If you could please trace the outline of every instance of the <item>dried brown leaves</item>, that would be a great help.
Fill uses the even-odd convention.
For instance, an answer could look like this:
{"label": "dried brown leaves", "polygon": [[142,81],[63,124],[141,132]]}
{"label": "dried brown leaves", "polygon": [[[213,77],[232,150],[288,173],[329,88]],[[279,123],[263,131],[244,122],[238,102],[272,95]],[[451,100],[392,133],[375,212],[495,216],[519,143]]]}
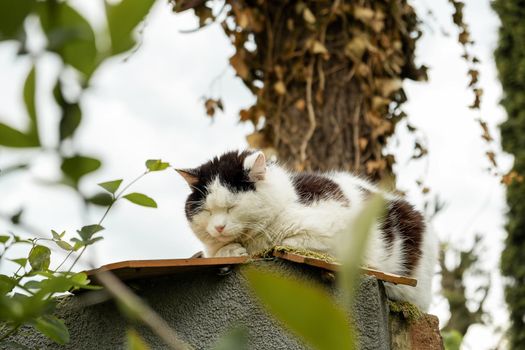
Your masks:
{"label": "dried brown leaves", "polygon": [[[415,43],[420,34],[417,28],[418,20],[414,11],[405,0],[362,1],[358,3],[322,0],[285,1],[281,2],[235,0],[227,0],[221,12],[214,15],[211,10],[212,2],[181,0],[173,0],[175,11],[193,9],[202,25],[218,19],[236,51],[229,61],[237,74],[257,98],[254,105],[240,112],[240,120],[252,122],[258,129],[261,119],[265,121],[263,127],[247,138],[252,147],[277,149],[279,154],[292,159],[304,159],[306,153],[310,161],[316,161],[315,150],[304,146],[305,139],[314,141],[316,133],[332,128],[334,132],[323,137],[333,138],[340,133],[353,133],[349,147],[339,158],[339,163],[329,164],[326,159],[318,159],[319,164],[303,163],[304,168],[318,167],[323,161],[330,166],[353,168],[356,161],[359,169],[375,177],[381,177],[388,172],[393,159],[385,157],[381,151],[397,122],[405,115],[398,110],[406,99],[401,87],[403,79],[426,80],[426,67],[417,67],[414,62]],[[329,127],[327,123],[334,123],[334,116],[325,115],[326,103],[335,103],[331,97],[339,89],[344,90],[349,84],[356,87],[355,96],[347,96],[359,100],[357,108],[358,114],[348,113],[348,120]],[[219,105],[217,100],[208,99],[205,104],[208,115],[212,116]]]}

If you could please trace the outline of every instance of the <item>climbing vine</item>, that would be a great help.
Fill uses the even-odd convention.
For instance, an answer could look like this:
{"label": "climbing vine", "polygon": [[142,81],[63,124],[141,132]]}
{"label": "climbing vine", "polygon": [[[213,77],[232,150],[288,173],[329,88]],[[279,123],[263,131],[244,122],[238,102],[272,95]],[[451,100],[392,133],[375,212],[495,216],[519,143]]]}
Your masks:
{"label": "climbing vine", "polygon": [[[243,82],[256,97],[256,102],[250,107],[240,111],[239,120],[251,123],[257,131],[246,137],[250,146],[264,149],[271,154],[277,153],[283,160],[293,160],[291,165],[298,169],[345,167],[361,171],[377,178],[388,172],[394,160],[392,155],[383,155],[382,150],[398,121],[405,116],[401,108],[406,99],[402,86],[402,79],[426,80],[426,67],[414,64],[415,43],[421,34],[414,9],[404,1],[385,1],[349,2],[338,1],[225,1],[219,10],[214,11],[215,1],[172,1],[175,12],[193,9],[202,27],[217,20],[236,49],[229,62]],[[221,101],[215,98],[206,100],[207,113],[212,116]],[[325,157],[313,148],[334,144]],[[345,147],[335,147],[336,143],[348,135]],[[348,103],[343,102],[338,93],[348,96]],[[351,128],[350,134],[345,133],[348,124]]]}

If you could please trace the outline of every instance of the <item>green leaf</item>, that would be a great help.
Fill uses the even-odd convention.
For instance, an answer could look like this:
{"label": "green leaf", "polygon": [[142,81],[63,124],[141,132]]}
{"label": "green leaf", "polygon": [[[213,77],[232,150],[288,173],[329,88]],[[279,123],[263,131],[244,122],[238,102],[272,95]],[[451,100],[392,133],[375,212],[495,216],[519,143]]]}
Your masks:
{"label": "green leaf", "polygon": [[95,35],[92,28],[87,20],[66,2],[45,2],[39,3],[38,12],[41,23],[48,40],[48,49],[59,54],[63,61],[80,71],[88,78],[89,78],[95,69],[97,64],[97,50],[95,42]]}
{"label": "green leaf", "polygon": [[80,107],[78,103],[68,104],[70,103],[65,103],[62,107],[62,116],[59,125],[59,135],[61,142],[65,139],[74,135],[74,133],[80,124],[82,119],[81,111]]}
{"label": "green leaf", "polygon": [[135,41],[132,37],[133,31],[148,13],[155,0],[123,0],[116,4],[112,5],[105,1],[108,27],[112,45],[111,54],[114,55],[124,52],[134,47]]}
{"label": "green leaf", "polygon": [[284,277],[252,267],[246,267],[244,273],[250,286],[260,300],[274,316],[293,332],[310,344],[313,348],[321,350],[344,349],[355,349],[353,331],[345,312],[341,306],[337,305],[329,293],[318,285],[304,281]]}
{"label": "green leaf", "polygon": [[41,295],[57,293],[62,293],[70,290],[74,285],[73,281],[65,275],[52,275],[41,281]]}
{"label": "green leaf", "polygon": [[361,211],[357,214],[352,226],[346,234],[339,235],[340,239],[338,243],[338,259],[342,264],[339,275],[338,281],[345,296],[343,299],[349,303],[352,299],[353,291],[359,274],[359,270],[370,234],[370,232],[385,209],[385,202],[383,197],[379,194],[375,194],[369,199],[365,203]]}
{"label": "green leaf", "polygon": [[38,126],[36,106],[36,100],[35,96],[36,86],[36,67],[33,65],[26,79],[24,86],[24,90],[23,95],[26,108],[28,114],[31,122],[30,127],[28,134],[30,138],[35,140],[35,142],[39,143]]}
{"label": "green leaf", "polygon": [[4,235],[0,235],[0,243],[3,244],[7,242],[10,238],[11,236]]}
{"label": "green leaf", "polygon": [[249,350],[248,343],[248,330],[243,327],[236,327],[228,332],[220,338],[216,345],[213,348],[213,350]]}
{"label": "green leaf", "polygon": [[8,320],[15,324],[20,324],[28,322],[37,317],[38,317],[47,311],[52,309],[54,301],[49,300],[38,297],[29,296],[25,294],[21,294],[16,292],[0,299],[0,319],[4,320]]}
{"label": "green leaf", "polygon": [[0,3],[0,40],[12,39],[17,38],[21,38],[24,30],[23,26],[25,18],[29,15],[35,0],[2,0]]}
{"label": "green leaf", "polygon": [[28,259],[26,258],[20,258],[16,259],[10,259],[10,261],[11,261],[21,266],[21,267],[25,267],[27,263]]}
{"label": "green leaf", "polygon": [[62,171],[72,180],[75,186],[77,186],[80,179],[87,174],[95,171],[100,168],[101,164],[99,160],[94,158],[77,155],[73,157],[63,159],[61,167]]}
{"label": "green leaf", "polygon": [[72,246],[68,243],[64,241],[60,240],[54,242],[61,248],[67,251],[69,251],[73,250],[73,246]]}
{"label": "green leaf", "polygon": [[105,239],[102,237],[94,237],[96,238],[89,239],[89,240],[85,242],[85,245],[91,245],[99,241]]}
{"label": "green leaf", "polygon": [[80,107],[78,103],[71,103],[67,102],[63,95],[61,87],[61,82],[58,78],[53,90],[53,94],[57,104],[60,106],[61,112],[61,117],[59,125],[59,138],[61,142],[67,138],[73,136],[76,130],[80,124],[82,119],[81,111]]}
{"label": "green leaf", "polygon": [[74,288],[71,290],[82,289],[94,290],[98,290],[102,289],[102,287],[94,285],[90,285],[90,281],[91,282],[88,278],[86,273],[82,272],[74,274],[70,277],[70,281],[74,284]]}
{"label": "green leaf", "polygon": [[442,334],[445,349],[448,350],[460,350],[462,342],[463,342],[463,338],[460,332],[456,330],[452,330],[450,331],[443,331]]}
{"label": "green leaf", "polygon": [[77,230],[80,236],[83,240],[85,242],[91,239],[91,238],[94,234],[103,230],[104,230],[104,226],[103,228],[102,226],[97,224],[92,224],[94,225],[88,225],[81,228],[81,230]]}
{"label": "green leaf", "polygon": [[78,251],[81,248],[85,246],[85,242],[78,239],[74,237],[69,240],[73,243],[74,243],[73,249],[74,251]]}
{"label": "green leaf", "polygon": [[0,295],[4,295],[11,291],[16,285],[17,283],[16,279],[0,274]]}
{"label": "green leaf", "polygon": [[166,162],[162,162],[159,158],[159,160],[147,160],[145,164],[146,164],[147,169],[151,171],[160,171],[164,170],[170,166],[170,164]]}
{"label": "green leaf", "polygon": [[47,271],[50,264],[50,259],[51,253],[50,249],[44,246],[38,245],[31,249],[28,259],[33,271]]}
{"label": "green leaf", "polygon": [[12,215],[10,219],[13,224],[18,225],[20,223],[21,217],[23,213],[24,210],[22,209],[20,209],[16,214]]}
{"label": "green leaf", "polygon": [[98,193],[93,196],[89,198],[85,199],[90,203],[91,203],[95,205],[104,206],[109,206],[114,200],[112,196],[110,194],[106,193]]}
{"label": "green leaf", "polygon": [[16,243],[31,243],[31,241],[26,239],[23,239],[16,235],[13,236],[13,237]]}
{"label": "green leaf", "polygon": [[27,135],[22,132],[0,122],[0,145],[3,146],[17,148],[22,148],[37,147],[41,144],[37,140]]}
{"label": "green leaf", "polygon": [[157,203],[151,198],[143,194],[134,192],[135,193],[131,193],[124,196],[122,197],[124,198],[135,204],[147,207],[157,208]]}
{"label": "green leaf", "polygon": [[151,348],[147,345],[147,344],[140,336],[135,330],[131,328],[127,330],[127,349],[130,350],[147,350]]}
{"label": "green leaf", "polygon": [[24,284],[24,286],[25,288],[30,289],[40,289],[43,282],[35,280],[31,280]]}
{"label": "green leaf", "polygon": [[35,271],[34,275],[37,275],[45,277],[48,279],[50,278],[54,278],[55,276],[53,272],[47,271]]}
{"label": "green leaf", "polygon": [[60,234],[55,231],[56,230],[51,230],[52,235],[54,239],[59,240],[64,236],[66,232],[64,231],[61,233]]}
{"label": "green leaf", "polygon": [[70,340],[70,336],[68,330],[63,321],[51,315],[46,315],[41,317],[40,317],[35,320],[35,328],[40,332],[52,340],[61,345],[67,344]]}
{"label": "green leaf", "polygon": [[123,180],[121,179],[117,179],[119,180],[116,180],[100,183],[98,185],[110,193],[114,194],[117,191],[121,184]]}
{"label": "green leaf", "polygon": [[88,279],[87,274],[83,272],[78,272],[80,273],[76,273],[70,277],[70,278],[72,282],[79,286],[83,286],[89,284],[90,280]]}

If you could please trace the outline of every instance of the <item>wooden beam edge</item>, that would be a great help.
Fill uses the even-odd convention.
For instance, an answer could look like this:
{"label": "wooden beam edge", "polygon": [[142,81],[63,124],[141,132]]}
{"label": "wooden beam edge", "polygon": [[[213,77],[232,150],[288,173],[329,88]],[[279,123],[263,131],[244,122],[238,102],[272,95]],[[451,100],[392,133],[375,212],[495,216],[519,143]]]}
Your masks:
{"label": "wooden beam edge", "polygon": [[[329,262],[323,260],[310,257],[307,257],[292,253],[279,251],[273,251],[273,256],[297,263],[301,263],[316,267],[322,268],[330,271],[337,272],[340,268],[342,264]],[[417,280],[413,278],[409,277],[381,271],[374,269],[363,267],[361,267],[361,272],[367,275],[373,276],[383,281],[398,284],[411,286],[415,287],[417,284]]]}
{"label": "wooden beam edge", "polygon": [[[95,269],[84,271],[88,276],[92,276],[99,272],[106,271],[112,271],[126,269],[170,268],[190,266],[216,266],[237,265],[247,263],[253,260],[249,257],[245,256],[241,257],[215,258],[197,258],[175,259],[147,260],[131,260],[107,264]],[[340,269],[341,264],[333,262],[328,262],[323,260],[287,252],[275,251],[271,254],[275,257],[294,262],[324,269],[329,271],[336,272]],[[383,281],[398,284],[413,286],[417,286],[417,280],[410,277],[398,275],[369,268],[361,267],[362,273],[373,276]]]}
{"label": "wooden beam edge", "polygon": [[217,266],[234,265],[246,263],[250,257],[242,256],[240,257],[214,258],[194,258],[172,259],[148,260],[131,260],[107,264],[95,269],[84,271],[89,276],[90,276],[103,271],[110,271],[124,269],[128,268],[131,269],[158,268],[166,268],[192,266]]}

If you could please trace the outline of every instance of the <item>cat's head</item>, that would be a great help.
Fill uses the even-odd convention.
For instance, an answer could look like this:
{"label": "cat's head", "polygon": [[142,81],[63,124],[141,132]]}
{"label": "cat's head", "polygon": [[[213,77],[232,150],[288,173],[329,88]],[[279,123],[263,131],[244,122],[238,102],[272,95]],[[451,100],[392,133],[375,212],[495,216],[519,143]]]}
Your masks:
{"label": "cat's head", "polygon": [[186,216],[192,228],[199,238],[206,240],[210,238],[222,242],[234,241],[247,231],[251,223],[258,219],[252,216],[259,210],[249,210],[255,205],[256,189],[256,183],[264,180],[266,173],[266,160],[264,154],[259,151],[233,151],[228,152],[209,161],[196,168],[190,169],[177,169],[178,173],[183,177],[190,187],[192,192],[187,199],[185,207]]}

